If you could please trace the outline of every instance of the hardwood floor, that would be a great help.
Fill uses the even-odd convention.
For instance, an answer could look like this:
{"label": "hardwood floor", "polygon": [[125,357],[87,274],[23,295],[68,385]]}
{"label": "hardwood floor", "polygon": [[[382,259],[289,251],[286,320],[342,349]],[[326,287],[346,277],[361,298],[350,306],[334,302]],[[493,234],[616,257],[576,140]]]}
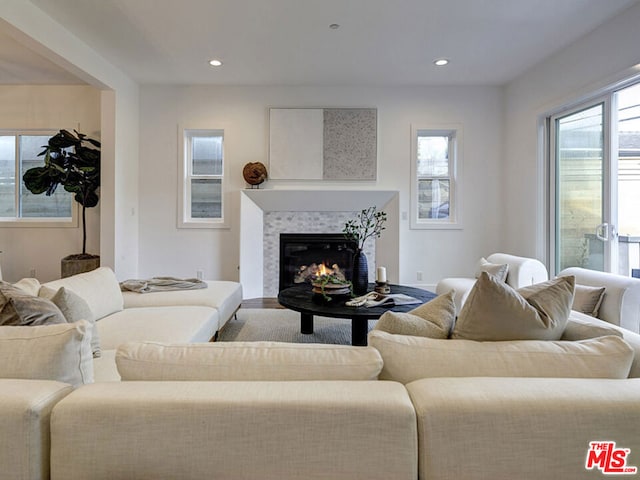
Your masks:
{"label": "hardwood floor", "polygon": [[278,303],[277,298],[273,297],[263,297],[261,298],[245,299],[241,304],[241,308],[250,308],[273,309],[281,309],[285,308]]}

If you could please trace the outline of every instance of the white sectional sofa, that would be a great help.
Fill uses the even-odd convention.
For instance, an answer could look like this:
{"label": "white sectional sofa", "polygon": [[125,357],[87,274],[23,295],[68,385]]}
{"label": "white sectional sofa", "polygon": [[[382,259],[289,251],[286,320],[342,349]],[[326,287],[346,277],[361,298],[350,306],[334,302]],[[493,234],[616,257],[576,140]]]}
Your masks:
{"label": "white sectional sofa", "polygon": [[[591,442],[612,443],[625,454],[624,469],[640,466],[640,335],[574,311],[570,318],[572,342],[530,342],[525,346],[500,342],[491,358],[462,350],[457,372],[450,361],[433,362],[440,354],[431,342],[439,342],[440,349],[449,349],[447,341],[461,345],[465,340],[434,340],[372,331],[368,347],[269,343],[188,343],[165,339],[166,331],[155,338],[140,339],[144,329],[135,329],[134,341],[119,345],[114,356],[123,381],[103,381],[73,388],[63,383],[40,380],[0,379],[0,465],[11,464],[11,469],[0,469],[0,479],[51,479],[55,480],[132,478],[175,479],[413,479],[429,480],[507,478],[530,480],[545,478],[580,479],[601,476],[605,455],[587,469],[586,461]],[[142,305],[128,308],[107,314],[96,325],[114,316],[117,334],[105,333],[107,340],[124,334],[122,311],[140,309],[151,330],[154,315],[145,309],[175,307]],[[584,326],[612,328],[625,337],[607,336],[585,341],[579,340]],[[189,324],[191,338],[197,338],[209,319],[203,316],[201,323]],[[554,355],[564,358],[563,349],[571,353],[562,365],[563,378],[553,364]],[[75,280],[65,280],[66,286],[80,290]],[[89,327],[81,321],[77,331],[85,334]],[[446,377],[434,367],[450,369]],[[96,312],[103,305],[96,299]],[[114,343],[102,344],[107,351]],[[90,349],[84,341],[84,355]]]}
{"label": "white sectional sofa", "polygon": [[242,291],[240,283],[228,281],[207,281],[208,288],[202,289],[144,293],[122,292],[114,273],[108,268],[102,267],[94,271],[42,284],[42,286],[56,290],[63,286],[85,299],[94,315],[99,336],[102,353],[101,357],[94,359],[94,377],[96,382],[120,379],[115,366],[115,352],[119,345],[131,341],[152,341],[170,343],[209,342],[238,309],[242,300]]}

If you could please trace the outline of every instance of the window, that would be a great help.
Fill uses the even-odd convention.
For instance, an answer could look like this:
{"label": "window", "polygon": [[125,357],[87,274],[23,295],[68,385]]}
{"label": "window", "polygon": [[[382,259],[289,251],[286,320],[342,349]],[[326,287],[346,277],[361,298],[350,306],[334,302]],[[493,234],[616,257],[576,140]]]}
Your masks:
{"label": "window", "polygon": [[188,228],[224,226],[223,181],[224,173],[223,150],[223,130],[189,130],[185,129],[183,135],[184,151],[182,165],[182,171],[181,218],[179,226]]}
{"label": "window", "polygon": [[412,128],[412,209],[411,228],[461,228],[459,214],[459,201],[456,194],[459,188],[459,183],[457,174],[461,164],[460,147],[461,128],[434,129]]}
{"label": "window", "polygon": [[23,225],[27,223],[43,222],[51,226],[75,226],[75,210],[73,203],[73,194],[65,191],[60,185],[50,197],[45,194],[34,195],[27,189],[22,181],[23,174],[30,168],[44,165],[44,157],[39,155],[50,138],[57,131],[45,132],[23,132],[1,130],[0,135],[0,219],[5,225],[9,224]]}
{"label": "window", "polygon": [[629,83],[607,88],[597,97],[561,110],[547,118],[548,158],[548,240],[550,272],[555,273],[569,267],[576,266],[628,276],[640,266],[640,222],[637,214],[640,203],[640,84],[635,78]]}

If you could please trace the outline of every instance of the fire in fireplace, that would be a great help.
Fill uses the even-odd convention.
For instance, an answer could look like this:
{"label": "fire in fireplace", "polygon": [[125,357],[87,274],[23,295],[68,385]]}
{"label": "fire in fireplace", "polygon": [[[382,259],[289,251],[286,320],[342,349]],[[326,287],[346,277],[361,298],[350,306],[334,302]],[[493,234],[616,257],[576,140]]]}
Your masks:
{"label": "fire in fireplace", "polygon": [[353,242],[345,239],[343,233],[319,234],[315,233],[293,234],[284,234],[280,235],[280,269],[279,290],[305,283],[310,283],[318,275],[330,273],[350,281],[352,275],[353,259],[357,245]]}

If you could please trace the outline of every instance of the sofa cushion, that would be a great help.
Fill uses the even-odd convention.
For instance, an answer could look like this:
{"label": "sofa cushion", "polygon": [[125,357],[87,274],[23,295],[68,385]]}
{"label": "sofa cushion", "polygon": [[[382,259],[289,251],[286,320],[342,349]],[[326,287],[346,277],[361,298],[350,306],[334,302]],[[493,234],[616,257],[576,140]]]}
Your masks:
{"label": "sofa cushion", "polygon": [[431,300],[408,312],[398,312],[388,311],[383,314],[374,326],[374,330],[382,330],[390,333],[407,335],[422,336],[434,338],[448,338],[455,319],[456,308],[454,302],[454,291],[450,291]]}
{"label": "sofa cushion", "polygon": [[0,378],[10,378],[54,380],[75,386],[93,382],[93,374],[92,355],[90,343],[90,324],[84,320],[70,324],[66,323],[53,325],[26,327],[22,326],[8,326],[0,328]]}
{"label": "sofa cushion", "polygon": [[476,269],[475,278],[479,278],[479,277],[482,272],[486,272],[494,276],[501,281],[504,282],[506,281],[509,269],[509,265],[505,263],[506,264],[497,264],[489,262],[483,257],[479,261]]}
{"label": "sofa cushion", "polygon": [[179,343],[208,342],[214,335],[218,328],[218,312],[214,309],[209,307],[187,306],[169,306],[163,307],[128,308],[110,315],[97,323],[102,350],[117,349],[121,344],[133,341],[148,341],[164,343]]}
{"label": "sofa cushion", "polygon": [[189,290],[180,290],[164,292],[151,292],[142,294],[133,292],[122,292],[125,308],[153,307],[162,306],[204,306],[218,309],[219,315],[220,329],[238,308],[242,300],[242,289],[240,283],[229,281],[206,281],[207,289]]}
{"label": "sofa cushion", "polygon": [[86,302],[78,295],[62,286],[56,291],[49,287],[44,286],[40,290],[39,295],[50,300],[58,307],[64,316],[68,323],[73,323],[82,320],[86,320],[91,323],[91,341],[92,351],[94,358],[99,357],[101,353],[99,333],[91,310]]}
{"label": "sofa cushion", "polygon": [[451,338],[486,341],[509,340],[558,340],[561,336],[568,318],[573,300],[574,277],[563,277],[516,290],[483,271],[475,284],[460,313],[452,332]]}
{"label": "sofa cushion", "polygon": [[240,382],[115,382],[90,385],[75,391],[57,405],[51,424],[52,443],[51,462],[55,480],[102,479],[166,480],[170,479],[281,480],[418,480],[418,455],[415,411],[404,386],[391,382],[368,381],[354,382]]}
{"label": "sofa cushion", "polygon": [[23,290],[6,282],[0,281],[0,325],[27,326],[33,326],[66,323],[66,320],[60,309],[49,300],[28,294]]}
{"label": "sofa cushion", "polygon": [[100,320],[104,317],[112,313],[123,310],[123,299],[118,282],[113,271],[106,267],[101,267],[95,270],[75,275],[43,284],[44,285],[56,291],[62,286],[76,293],[86,301],[90,308],[96,321]]}
{"label": "sofa cushion", "polygon": [[594,317],[598,317],[599,308],[604,298],[606,287],[595,287],[575,284],[574,298],[572,306],[572,310],[580,312]]}
{"label": "sofa cushion", "polygon": [[634,355],[633,349],[622,339],[616,336],[610,336],[574,342],[566,341],[516,341],[480,342],[469,340],[445,340],[389,334],[385,332],[373,331],[369,333],[369,344],[380,352],[384,361],[380,379],[407,383],[421,378],[436,377],[474,377],[478,376],[503,377],[558,377],[599,378],[628,378]]}
{"label": "sofa cushion", "polygon": [[225,342],[201,344],[163,344],[147,342],[122,344],[116,354],[116,363],[122,380],[205,380],[209,381],[250,380],[277,381],[310,380],[376,380],[382,368],[382,359],[377,350],[371,347],[356,347],[340,345],[302,344],[275,342]]}
{"label": "sofa cushion", "polygon": [[582,480],[600,478],[637,479],[637,475],[602,475],[601,470],[589,471],[584,468],[590,441],[611,441],[630,452],[628,466],[637,466],[640,462],[636,452],[640,451],[640,438],[638,431],[640,380],[541,378],[431,378],[417,381],[406,386],[416,410],[418,429],[420,479],[509,480]]}

